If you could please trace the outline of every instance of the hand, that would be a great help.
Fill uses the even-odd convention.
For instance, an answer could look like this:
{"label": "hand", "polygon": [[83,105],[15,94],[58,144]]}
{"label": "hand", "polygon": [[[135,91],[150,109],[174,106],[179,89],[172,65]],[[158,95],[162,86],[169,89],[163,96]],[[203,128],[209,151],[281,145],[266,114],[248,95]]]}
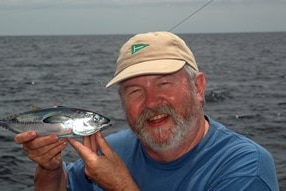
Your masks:
{"label": "hand", "polygon": [[62,165],[61,151],[66,147],[67,143],[68,142],[64,139],[59,139],[57,135],[52,135],[41,137],[37,136],[36,132],[32,131],[21,133],[15,136],[15,141],[17,144],[21,144],[23,145],[23,149],[27,154],[30,159],[37,163],[42,168],[49,171],[53,171],[59,169]]}
{"label": "hand", "polygon": [[[130,174],[128,169],[124,163],[114,150],[113,150],[102,136],[100,132],[90,136],[84,137],[83,144],[73,139],[68,139],[69,142],[73,147],[79,154],[83,160],[85,164],[85,173],[90,179],[98,184],[106,190],[132,190],[134,191],[139,190],[137,186],[133,180]],[[103,154],[98,154],[99,149]]]}

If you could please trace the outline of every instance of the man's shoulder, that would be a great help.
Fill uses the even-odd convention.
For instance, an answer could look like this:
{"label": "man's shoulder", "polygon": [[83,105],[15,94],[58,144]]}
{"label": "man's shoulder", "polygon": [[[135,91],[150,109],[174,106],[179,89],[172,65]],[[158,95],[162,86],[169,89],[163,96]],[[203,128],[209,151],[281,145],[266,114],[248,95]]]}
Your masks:
{"label": "man's shoulder", "polygon": [[211,136],[209,138],[210,145],[215,146],[214,148],[225,150],[224,152],[228,153],[232,156],[235,156],[236,154],[243,155],[248,155],[250,156],[258,159],[272,157],[270,153],[262,146],[249,138],[246,136],[229,129],[222,124],[212,119],[209,119],[212,130]]}
{"label": "man's shoulder", "polygon": [[208,145],[212,151],[212,153],[217,153],[215,159],[212,163],[216,163],[217,167],[216,173],[221,179],[225,179],[239,177],[245,177],[249,176],[262,178],[261,179],[266,182],[275,182],[275,180],[267,180],[269,179],[273,179],[275,172],[275,167],[273,158],[271,154],[262,146],[250,139],[244,135],[240,134],[228,129],[223,125],[211,119],[211,124],[213,125],[213,129],[212,136],[210,136]]}

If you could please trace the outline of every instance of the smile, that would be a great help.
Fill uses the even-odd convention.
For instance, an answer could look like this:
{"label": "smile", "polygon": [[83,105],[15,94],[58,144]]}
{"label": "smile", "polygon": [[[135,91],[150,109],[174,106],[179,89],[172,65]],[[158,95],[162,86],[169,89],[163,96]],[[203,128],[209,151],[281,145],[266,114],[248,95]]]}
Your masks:
{"label": "smile", "polygon": [[161,115],[156,115],[152,117],[147,120],[148,124],[152,126],[159,126],[166,122],[167,118],[168,120],[168,115],[164,114],[159,114]]}
{"label": "smile", "polygon": [[147,120],[151,121],[155,121],[159,120],[163,118],[166,118],[168,116],[164,114],[160,114],[162,115],[156,115],[149,119]]}

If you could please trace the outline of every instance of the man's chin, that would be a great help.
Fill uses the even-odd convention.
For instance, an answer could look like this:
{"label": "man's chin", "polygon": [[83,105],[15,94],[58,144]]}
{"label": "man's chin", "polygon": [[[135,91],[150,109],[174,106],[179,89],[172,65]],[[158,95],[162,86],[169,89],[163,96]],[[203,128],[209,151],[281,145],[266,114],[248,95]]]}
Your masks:
{"label": "man's chin", "polygon": [[141,134],[139,137],[139,138],[143,144],[148,146],[151,149],[155,151],[164,151],[172,149],[178,145],[178,142],[171,139],[171,135],[166,136],[166,133],[158,134],[153,134],[147,133],[149,134]]}

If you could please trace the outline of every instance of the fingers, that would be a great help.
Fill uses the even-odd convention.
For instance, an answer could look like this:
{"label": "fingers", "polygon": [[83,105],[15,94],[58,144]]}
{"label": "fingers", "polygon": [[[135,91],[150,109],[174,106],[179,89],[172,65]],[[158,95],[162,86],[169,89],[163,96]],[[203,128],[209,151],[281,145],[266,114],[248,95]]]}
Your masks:
{"label": "fingers", "polygon": [[[51,156],[52,157],[62,151],[66,146],[67,141],[63,139],[60,140],[56,142],[44,142],[48,144],[40,145],[43,144],[44,143],[40,142],[41,144],[38,144],[38,146],[36,147],[37,144],[34,143],[33,142],[29,143],[23,145],[23,150],[31,156],[43,156],[46,154]],[[37,141],[38,143],[38,140]]]}
{"label": "fingers", "polygon": [[72,138],[68,138],[68,141],[72,146],[78,153],[84,161],[91,161],[95,160],[98,156],[97,151],[100,149],[103,154],[104,155],[109,158],[110,157],[114,155],[114,151],[113,150],[109,145],[100,132],[90,136],[84,137],[83,142],[84,143],[81,143],[78,141]]}
{"label": "fingers", "polygon": [[47,135],[49,136],[38,137],[32,141],[29,141],[24,144],[24,146],[30,149],[36,149],[42,147],[44,147],[51,144],[56,143],[56,142],[66,140],[64,139],[59,139],[57,135]]}
{"label": "fingers", "polygon": [[[84,161],[88,161],[90,160],[92,156],[96,156],[96,154],[90,149],[89,148],[78,141],[72,138],[68,138],[68,141],[71,145],[78,153]],[[90,140],[85,140],[86,144],[90,144]]]}
{"label": "fingers", "polygon": [[[82,143],[72,138],[67,138],[72,147],[76,150],[83,160],[85,165],[84,170],[85,173],[88,178],[93,181],[100,185],[104,190],[124,190],[120,188],[127,187],[131,188],[128,190],[138,190],[138,189],[131,176],[128,169],[125,164],[122,160],[110,146],[103,136],[99,132],[91,136],[85,137],[84,138]],[[97,149],[102,151],[102,155],[97,155]]]}
{"label": "fingers", "polygon": [[29,158],[37,163],[43,168],[50,171],[58,169],[61,165],[62,161],[61,156],[61,151],[67,146],[63,144],[62,145],[56,146],[50,150],[42,154],[34,153],[28,153],[28,156]]}
{"label": "fingers", "polygon": [[16,135],[15,138],[15,142],[18,144],[23,144],[24,146],[24,151],[26,147],[27,148],[26,150],[36,149],[54,143],[55,143],[60,140],[59,139],[57,135],[51,135],[42,137],[38,137],[36,133],[37,132],[31,131],[27,131],[29,132],[24,132]]}
{"label": "fingers", "polygon": [[99,148],[98,149],[98,145],[95,140],[96,140],[96,134],[92,134],[94,135],[89,136],[91,143],[91,150],[96,153],[97,153]]}
{"label": "fingers", "polygon": [[41,137],[37,136],[36,132],[32,131],[28,132],[26,132],[18,134],[15,136],[15,141],[17,144],[21,144],[23,145],[23,149],[31,160],[37,163],[44,168],[49,170],[58,169],[61,164],[61,154],[62,150],[64,150],[67,144],[67,140],[65,139],[59,139],[57,135],[50,135]]}
{"label": "fingers", "polygon": [[98,149],[97,143],[95,141],[95,135],[93,134],[94,135],[87,136],[83,138],[83,145],[84,145],[89,148],[94,152],[97,153]]}
{"label": "fingers", "polygon": [[35,138],[37,137],[37,135],[35,131],[28,131],[20,134],[18,134],[14,137],[16,138],[14,139],[17,144],[22,144],[26,142],[30,141]]}
{"label": "fingers", "polygon": [[87,137],[83,137],[83,145],[85,145],[85,146],[90,148],[91,147],[91,143],[90,136],[85,136]]}
{"label": "fingers", "polygon": [[37,163],[44,168],[48,170],[53,170],[58,169],[61,165],[62,161],[61,156],[61,152],[65,149],[67,145],[67,141],[62,139],[54,143],[49,144],[45,146],[40,147],[33,149],[27,147],[27,154],[29,158]]}
{"label": "fingers", "polygon": [[104,155],[108,156],[112,156],[114,152],[113,150],[109,145],[105,139],[100,132],[99,132],[95,134],[96,141],[98,145],[98,146],[101,150]]}

